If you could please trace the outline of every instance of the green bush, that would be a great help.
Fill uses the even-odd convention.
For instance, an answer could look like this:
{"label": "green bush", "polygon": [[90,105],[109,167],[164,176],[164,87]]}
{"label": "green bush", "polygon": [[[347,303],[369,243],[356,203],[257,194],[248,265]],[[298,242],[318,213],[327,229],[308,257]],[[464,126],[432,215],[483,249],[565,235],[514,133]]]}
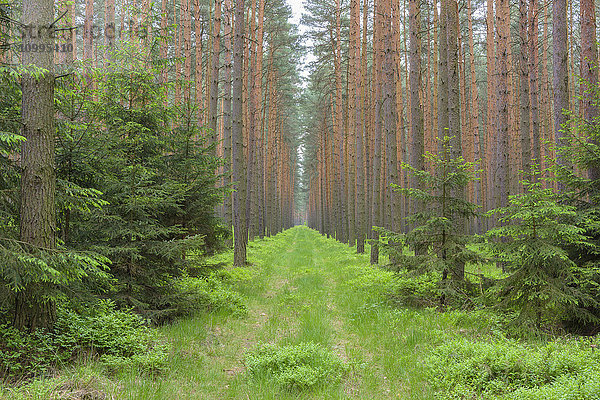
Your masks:
{"label": "green bush", "polygon": [[49,332],[39,330],[31,334],[19,331],[7,325],[0,325],[0,377],[5,379],[26,378],[39,374],[51,367],[84,356],[99,357],[100,362],[111,371],[122,370],[126,367],[136,368],[142,371],[154,373],[165,370],[167,365],[167,346],[154,329],[148,327],[146,321],[137,315],[126,311],[116,310],[112,302],[106,301],[98,304],[91,315],[81,315],[69,310],[59,309],[57,321],[54,330]]}
{"label": "green bush", "polygon": [[175,281],[175,288],[178,293],[178,298],[176,306],[181,314],[190,315],[200,311],[217,311],[236,316],[244,316],[247,312],[247,308],[243,296],[232,289],[230,285],[226,284],[213,273],[210,277],[197,277],[183,276]]}
{"label": "green bush", "polygon": [[600,366],[590,366],[577,375],[562,376],[550,385],[528,389],[523,388],[504,396],[505,400],[600,400]]}
{"label": "green bush", "polygon": [[428,271],[422,274],[414,276],[408,271],[398,272],[395,282],[394,290],[390,295],[395,301],[401,305],[408,306],[433,306],[439,304],[440,289],[439,284],[440,278],[440,274],[434,271]]}
{"label": "green bush", "polygon": [[51,365],[64,361],[68,355],[58,351],[58,347],[53,339],[48,333],[41,331],[37,331],[32,334],[25,333],[6,324],[0,325],[0,380],[11,380],[17,377],[22,378],[28,378],[42,372]]}
{"label": "green bush", "polygon": [[[129,312],[115,309],[113,302],[107,301],[100,303],[92,315],[84,316],[69,312],[63,312],[62,317],[58,320],[54,335],[55,342],[63,351],[75,356],[80,353],[89,353],[100,356],[101,363],[107,366],[109,370],[122,370],[124,366],[128,366],[149,372],[159,372],[166,369],[167,359],[167,347],[154,329],[150,328],[145,320],[136,314]],[[116,360],[122,360],[117,364]],[[119,364],[118,368],[113,365]]]}
{"label": "green bush", "polygon": [[[503,396],[508,399],[535,398],[596,398],[594,397],[571,397],[576,387],[575,382],[581,381],[581,375],[598,376],[599,370],[600,354],[591,347],[589,341],[576,341],[554,342],[536,346],[522,344],[516,341],[506,339],[494,342],[474,342],[467,339],[457,339],[439,346],[426,362],[428,375],[431,385],[438,391],[439,397],[444,399],[457,398],[487,398]],[[543,393],[561,393],[562,397],[546,397]],[[523,397],[515,397],[515,391],[523,393]],[[589,390],[594,384],[590,383],[584,390]]]}
{"label": "green bush", "polygon": [[221,269],[214,272],[212,276],[221,280],[224,282],[232,284],[247,283],[251,282],[257,275],[256,271],[248,268],[242,267],[236,267],[238,268],[226,269]]}
{"label": "green bush", "polygon": [[245,357],[246,366],[249,374],[254,377],[264,377],[274,380],[278,386],[287,389],[305,390],[328,384],[338,384],[348,368],[341,359],[321,345],[311,342],[303,342],[297,345],[281,346],[270,344],[263,345],[254,350],[247,353]]}
{"label": "green bush", "polygon": [[376,298],[384,297],[395,293],[397,285],[397,278],[394,272],[386,270],[373,266],[366,266],[368,267],[352,268],[353,271],[348,271],[351,273],[355,273],[357,275],[352,279],[349,280],[344,284],[351,289],[360,292],[365,293]]}

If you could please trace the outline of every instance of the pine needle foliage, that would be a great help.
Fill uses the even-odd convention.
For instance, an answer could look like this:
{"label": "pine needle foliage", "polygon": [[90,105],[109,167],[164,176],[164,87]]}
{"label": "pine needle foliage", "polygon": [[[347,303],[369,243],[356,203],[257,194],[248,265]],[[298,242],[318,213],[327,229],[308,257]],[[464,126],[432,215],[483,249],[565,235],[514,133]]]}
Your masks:
{"label": "pine needle foliage", "polygon": [[[207,144],[206,135],[195,120],[181,120],[182,110],[167,106],[168,87],[158,82],[164,64],[155,64],[137,46],[125,44],[113,53],[110,67],[93,71],[98,86],[82,92],[79,87],[86,82],[86,74],[73,75],[74,82],[63,87],[58,100],[62,116],[57,161],[64,180],[64,194],[61,198],[61,233],[71,246],[99,253],[111,260],[111,272],[117,279],[112,296],[120,306],[131,307],[156,321],[169,319],[164,313],[173,308],[171,280],[187,267],[199,265],[202,261],[192,256],[202,256],[218,249],[222,235],[214,209],[222,197],[221,189],[217,188],[215,171],[220,162]],[[100,193],[101,204],[90,202],[90,194]],[[80,199],[87,200],[88,209],[81,209]]]}
{"label": "pine needle foliage", "polygon": [[513,322],[519,325],[533,323],[539,329],[545,324],[554,324],[566,317],[575,317],[581,320],[596,321],[598,317],[587,311],[586,307],[597,307],[598,303],[586,288],[594,274],[598,273],[597,268],[583,268],[577,265],[569,255],[568,248],[586,249],[592,246],[585,234],[585,229],[577,225],[577,210],[575,206],[561,203],[562,195],[554,191],[546,185],[537,166],[532,166],[531,180],[523,180],[524,193],[510,196],[508,206],[492,210],[490,214],[499,215],[499,222],[503,225],[487,231],[487,235],[490,250],[497,260],[506,264],[508,274],[490,294],[500,299],[500,305],[517,312],[518,316]]}
{"label": "pine needle foliage", "polygon": [[[409,197],[417,203],[425,205],[406,218],[406,222],[410,229],[404,234],[381,230],[384,237],[382,248],[389,252],[396,252],[394,256],[400,266],[404,266],[418,274],[435,271],[441,276],[440,286],[441,300],[443,305],[451,298],[464,294],[464,265],[468,262],[481,262],[481,255],[466,246],[474,240],[473,236],[465,234],[464,226],[469,219],[478,215],[479,206],[467,201],[462,194],[469,183],[475,179],[476,170],[474,164],[465,161],[462,157],[451,158],[450,138],[446,136],[441,140],[441,151],[437,153],[425,153],[425,159],[432,167],[433,173],[429,170],[418,170],[403,162],[402,167],[418,180],[417,187],[403,188],[393,184],[394,189]],[[399,254],[396,243],[402,243],[415,250],[415,255]]]}

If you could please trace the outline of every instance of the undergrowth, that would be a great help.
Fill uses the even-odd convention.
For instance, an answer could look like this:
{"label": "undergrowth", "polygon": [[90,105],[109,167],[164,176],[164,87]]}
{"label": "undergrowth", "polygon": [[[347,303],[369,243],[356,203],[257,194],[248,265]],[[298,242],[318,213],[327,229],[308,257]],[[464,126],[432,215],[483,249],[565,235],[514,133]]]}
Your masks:
{"label": "undergrowth", "polygon": [[513,399],[574,399],[583,400],[600,398],[600,353],[595,350],[598,339],[567,340],[543,343],[524,343],[509,339],[499,338],[492,340],[474,340],[470,338],[459,338],[447,342],[437,347],[426,361],[429,381],[437,391],[440,399],[492,398]]}
{"label": "undergrowth", "polygon": [[73,362],[78,358],[89,357],[96,359],[103,365],[108,373],[114,373],[133,368],[142,372],[154,374],[164,371],[167,367],[167,346],[161,335],[154,329],[150,328],[145,320],[130,311],[117,310],[111,301],[101,301],[84,316],[67,309],[60,309],[54,330],[50,332],[39,330],[31,334],[26,333],[5,325],[0,326],[0,373],[5,381],[19,381],[41,375],[51,368],[60,367]]}
{"label": "undergrowth", "polygon": [[295,390],[305,390],[312,389],[326,385],[337,385],[348,368],[339,357],[319,344],[311,342],[303,342],[296,345],[280,346],[272,344],[265,344],[245,354],[245,362],[248,374],[254,378],[259,378],[273,379],[281,388]]}

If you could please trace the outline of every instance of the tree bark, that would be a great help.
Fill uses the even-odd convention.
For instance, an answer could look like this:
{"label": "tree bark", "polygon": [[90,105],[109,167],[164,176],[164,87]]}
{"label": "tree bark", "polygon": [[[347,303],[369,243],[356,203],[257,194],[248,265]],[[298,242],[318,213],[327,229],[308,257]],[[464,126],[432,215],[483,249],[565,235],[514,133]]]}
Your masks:
{"label": "tree bark", "polygon": [[528,60],[529,64],[529,86],[531,114],[532,149],[533,157],[536,163],[541,164],[541,140],[540,135],[539,106],[538,93],[540,89],[538,78],[539,59],[538,54],[538,0],[530,0],[529,9],[529,25],[528,29],[529,41],[529,56]]}
{"label": "tree bark", "polygon": [[[372,226],[381,226],[381,175],[382,159],[381,150],[382,144],[381,103],[381,68],[382,64],[381,59],[381,37],[382,33],[381,20],[381,0],[374,0],[374,13],[375,17],[373,40],[374,51],[373,74],[373,84],[371,105],[374,117],[373,126],[374,134],[372,176]],[[372,235],[373,243],[371,247],[371,255],[370,260],[371,264],[378,264],[379,260],[379,250],[377,242],[379,236],[377,230],[372,230]]]}
{"label": "tree bark", "polygon": [[524,177],[528,178],[530,177],[532,162],[532,154],[530,134],[531,121],[530,116],[529,69],[529,64],[528,57],[529,53],[528,44],[528,19],[527,0],[519,0],[519,20],[520,34],[519,36],[520,42],[519,75],[520,73],[519,86],[520,118],[521,154],[521,167],[524,172]]}
{"label": "tree bark", "polygon": [[495,198],[494,182],[496,161],[496,143],[495,139],[496,123],[496,105],[495,101],[496,81],[495,43],[494,12],[494,0],[487,0],[486,15],[486,39],[487,91],[486,135],[484,148],[485,164],[485,168],[487,172],[487,178],[486,182],[487,190],[487,195],[486,202],[488,206],[485,211],[496,207]]}
{"label": "tree bark", "polygon": [[244,50],[244,30],[245,26],[244,13],[244,0],[235,0],[234,41],[233,68],[233,94],[232,117],[232,145],[234,193],[233,200],[234,226],[234,266],[244,266],[246,263],[246,246],[247,230],[244,213],[245,207],[245,198],[246,194],[245,185],[244,155],[242,122],[243,116],[243,107],[242,103]]}
{"label": "tree bark", "polygon": [[209,145],[215,145],[218,119],[219,75],[220,56],[221,28],[221,0],[215,0],[214,5],[213,31],[212,36],[212,49],[210,70],[209,111],[208,109],[209,129]]}
{"label": "tree bark", "polygon": [[[232,29],[233,13],[231,0],[225,0],[224,47],[224,71],[223,94],[223,113],[224,135],[224,178],[227,185],[231,184],[231,168],[232,158],[231,154],[232,144],[232,117],[231,113],[232,101],[231,93],[232,87]],[[232,194],[226,192],[224,200],[224,217],[226,226],[230,229],[233,223],[232,212]],[[227,243],[230,247],[232,242],[227,239]]]}
{"label": "tree bark", "polygon": [[497,118],[496,149],[496,164],[495,169],[496,173],[493,178],[495,183],[494,189],[496,198],[495,206],[504,207],[508,204],[509,186],[509,155],[508,108],[510,100],[510,89],[508,75],[509,71],[508,69],[509,47],[508,38],[510,25],[508,9],[508,0],[496,0],[496,17],[498,41],[497,65],[498,71],[496,84],[497,92],[496,102]]}
{"label": "tree bark", "polygon": [[[410,41],[410,83],[411,105],[411,132],[410,161],[411,166],[420,171],[425,170],[425,164],[424,160],[425,146],[423,111],[422,104],[419,92],[422,84],[421,63],[421,14],[419,0],[409,0],[409,19]],[[421,210],[422,205],[417,199],[410,199],[410,213],[413,214]],[[421,184],[419,180],[412,176],[410,186],[413,188],[421,188]]]}
{"label": "tree bark", "polygon": [[[596,20],[594,0],[581,0],[580,4],[581,16],[581,74],[584,81],[583,110],[583,114],[584,118],[587,123],[595,124],[599,114],[598,106],[594,103],[595,97],[595,91],[598,87],[598,55],[596,35]],[[594,181],[600,179],[600,168],[591,166],[588,170],[589,178]]]}
{"label": "tree bark", "polygon": [[[564,112],[569,110],[569,88],[568,65],[567,36],[567,0],[553,0],[553,10],[552,14],[553,22],[553,48],[552,64],[553,76],[554,120],[554,133],[556,144],[560,146],[567,145],[563,129],[568,121],[568,117]],[[568,162],[561,154],[557,153],[556,158],[558,165],[567,166]]]}
{"label": "tree bark", "polygon": [[352,40],[350,44],[354,49],[352,53],[353,56],[352,63],[354,78],[353,82],[354,86],[353,110],[354,114],[353,127],[353,133],[355,137],[355,149],[356,155],[355,159],[356,175],[356,221],[355,226],[356,230],[357,252],[361,254],[365,252],[365,199],[364,193],[366,188],[365,183],[364,156],[363,132],[362,127],[365,122],[361,120],[362,114],[362,104],[363,80],[361,72],[361,57],[360,53],[361,49],[360,32],[360,5],[359,0],[351,0],[351,18]]}
{"label": "tree bark", "polygon": [[[54,122],[54,63],[52,51],[22,52],[22,65],[26,69],[32,66],[44,70],[43,74],[37,78],[30,74],[25,73],[22,78],[22,134],[26,139],[22,146],[21,159],[21,169],[20,240],[34,247],[50,250],[55,248],[56,221],[55,212]],[[48,287],[46,283],[29,284],[17,296],[15,305],[14,326],[20,329],[31,331],[42,328],[52,328],[56,318],[56,306],[53,300],[41,300]],[[27,27],[32,27],[31,32],[23,38],[23,45],[54,49],[54,28],[52,24],[54,17],[54,0],[23,0],[22,23]]]}
{"label": "tree bark", "polygon": [[[472,150],[473,148],[472,160],[475,164],[476,168],[484,170],[485,168],[481,161],[481,136],[479,130],[479,101],[477,85],[475,55],[474,45],[473,18],[473,14],[470,0],[467,1],[468,15],[469,42],[470,62],[470,95],[470,120],[469,129],[472,131],[471,136],[473,141]],[[485,171],[479,174],[479,180],[473,183],[474,194],[473,203],[480,205],[485,209]],[[477,216],[474,225],[475,233],[481,233],[481,221]]]}
{"label": "tree bark", "polygon": [[[190,0],[182,0],[181,7],[181,18],[183,22],[183,32],[184,78],[183,87],[184,105],[187,110],[191,105],[191,64],[192,60],[191,53],[191,17]],[[188,114],[190,119],[192,117]]]}
{"label": "tree bark", "polygon": [[[441,139],[452,134],[449,130],[448,99],[449,88],[448,83],[448,51],[447,26],[448,22],[447,15],[448,0],[441,0],[441,4],[439,26],[439,72],[438,95],[438,138]],[[441,151],[442,140],[438,140],[438,151]]]}

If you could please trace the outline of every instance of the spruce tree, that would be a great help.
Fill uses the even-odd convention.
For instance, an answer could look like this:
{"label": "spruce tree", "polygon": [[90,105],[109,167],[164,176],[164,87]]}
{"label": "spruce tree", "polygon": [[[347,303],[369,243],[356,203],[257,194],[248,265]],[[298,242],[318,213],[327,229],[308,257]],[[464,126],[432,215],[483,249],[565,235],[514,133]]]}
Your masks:
{"label": "spruce tree", "polygon": [[524,193],[510,196],[508,206],[493,210],[489,213],[499,215],[499,222],[503,225],[488,231],[486,235],[489,241],[489,248],[497,260],[506,264],[508,276],[500,281],[498,286],[492,293],[500,299],[500,305],[517,312],[519,316],[513,321],[519,324],[533,322],[538,329],[547,323],[554,323],[567,316],[574,316],[580,319],[589,320],[597,319],[585,307],[596,306],[597,302],[584,287],[595,270],[580,268],[569,255],[568,248],[573,247],[581,249],[591,246],[584,234],[585,229],[577,225],[577,207],[561,202],[563,195],[553,192],[535,164],[530,172],[531,180],[523,180]]}
{"label": "spruce tree", "polygon": [[440,302],[442,307],[446,305],[450,299],[464,291],[464,264],[469,261],[478,261],[481,257],[466,245],[472,241],[472,236],[464,234],[462,223],[477,215],[478,206],[469,202],[461,195],[467,186],[475,177],[474,165],[465,161],[462,157],[455,158],[451,157],[450,137],[446,136],[440,143],[440,153],[425,153],[425,160],[432,165],[433,172],[404,164],[402,168],[407,169],[417,183],[417,187],[405,188],[394,185],[396,190],[425,206],[407,217],[407,222],[411,228],[405,235],[387,231],[383,231],[388,244],[382,243],[387,252],[397,251],[394,242],[403,242],[415,251],[415,255],[395,254],[399,265],[404,265],[420,273],[433,269],[441,274],[440,288],[441,294]]}

